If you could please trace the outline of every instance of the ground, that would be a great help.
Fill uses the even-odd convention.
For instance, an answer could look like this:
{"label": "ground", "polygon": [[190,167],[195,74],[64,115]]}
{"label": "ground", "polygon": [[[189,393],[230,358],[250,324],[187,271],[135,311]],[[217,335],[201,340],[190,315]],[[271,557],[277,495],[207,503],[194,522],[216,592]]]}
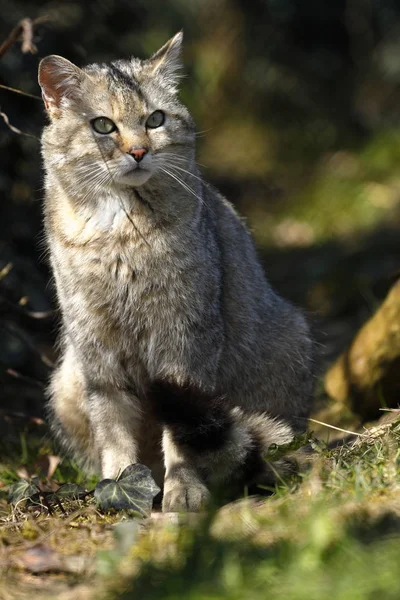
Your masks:
{"label": "ground", "polygon": [[[313,452],[307,455],[308,469],[296,480],[281,482],[268,498],[245,498],[235,503],[197,515],[162,514],[155,510],[148,519],[133,519],[123,513],[112,515],[102,514],[91,500],[64,503],[64,513],[57,507],[50,516],[46,508],[24,504],[10,505],[6,503],[7,487],[22,475],[43,472],[53,460],[45,426],[40,420],[25,422],[20,418],[8,419],[0,470],[2,486],[0,538],[0,599],[9,600],[34,596],[38,599],[151,598],[198,600],[220,598],[232,600],[271,598],[353,600],[372,598],[392,599],[400,597],[400,580],[398,576],[400,516],[399,474],[400,412],[388,411],[381,423],[354,436],[332,430],[335,436],[344,435],[340,444],[312,439]],[[85,480],[83,474],[65,460],[51,476],[50,487],[67,480],[93,487],[95,481]]]}

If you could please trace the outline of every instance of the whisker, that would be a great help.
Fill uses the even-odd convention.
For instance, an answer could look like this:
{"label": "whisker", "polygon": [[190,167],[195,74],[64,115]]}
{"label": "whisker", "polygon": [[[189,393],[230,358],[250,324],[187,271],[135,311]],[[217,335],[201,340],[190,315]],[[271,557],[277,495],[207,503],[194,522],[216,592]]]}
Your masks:
{"label": "whisker", "polygon": [[[155,154],[154,157],[174,157],[175,159],[187,164],[188,163],[188,159],[179,154],[172,152],[166,151],[164,152]],[[196,161],[192,161],[197,165],[205,168],[209,168],[205,165]]]}
{"label": "whisker", "polygon": [[197,132],[195,132],[195,136],[198,137],[204,137],[204,133],[205,134],[211,131],[214,128],[209,128],[209,129]]}
{"label": "whisker", "polygon": [[193,177],[197,179],[202,182],[203,182],[203,179],[200,177],[194,174],[189,171],[178,166],[167,162],[165,161],[166,166],[173,169],[177,169],[180,171],[184,172]]}
{"label": "whisker", "polygon": [[102,193],[100,192],[104,190],[104,184],[107,182],[108,178],[103,178],[105,179],[100,180],[93,186],[81,197],[81,202],[85,202],[88,200],[95,200],[98,193]]}
{"label": "whisker", "polygon": [[[141,238],[146,244],[150,249],[151,247],[149,243],[137,227],[127,211],[122,200],[121,196],[117,193],[116,195],[119,201],[122,210],[127,218]],[[96,143],[105,165],[110,175],[112,182],[114,179],[107,160],[103,153],[99,143],[95,136],[93,134],[93,138]]]}
{"label": "whisker", "polygon": [[170,176],[175,180],[185,189],[200,201],[207,209],[208,207],[206,203],[205,203],[204,199],[197,195],[191,187],[184,182],[178,177],[166,169],[162,167],[159,167],[163,172]]}
{"label": "whisker", "polygon": [[85,187],[89,185],[97,184],[98,182],[105,183],[110,180],[110,176],[108,172],[105,172],[102,168],[95,173],[91,173],[89,177],[83,173],[77,175],[79,176],[75,179],[74,186],[78,183]]}
{"label": "whisker", "polygon": [[105,173],[97,173],[89,177],[83,174],[78,176],[75,181],[75,185],[77,183],[82,185],[86,187],[91,184],[95,183],[99,180],[103,180],[103,179],[107,180],[109,177],[108,173],[104,174]]}
{"label": "whisker", "polygon": [[80,179],[84,180],[84,179],[88,180],[97,177],[101,176],[104,172],[104,169],[99,169],[94,171],[92,170],[85,170],[81,169],[83,170],[74,170],[74,171]]}

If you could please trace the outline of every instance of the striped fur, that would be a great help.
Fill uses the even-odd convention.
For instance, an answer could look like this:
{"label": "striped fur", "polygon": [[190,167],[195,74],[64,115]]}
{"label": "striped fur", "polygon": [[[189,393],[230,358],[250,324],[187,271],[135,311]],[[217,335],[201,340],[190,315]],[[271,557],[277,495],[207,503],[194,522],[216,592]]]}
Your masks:
{"label": "striped fur", "polygon": [[[96,64],[80,69],[61,57],[48,57],[40,64],[39,79],[50,121],[43,134],[42,147],[46,175],[45,222],[48,246],[63,320],[60,363],[50,383],[50,413],[54,431],[69,451],[88,467],[99,471],[103,477],[114,477],[129,464],[142,460],[161,480],[165,474],[163,510],[197,510],[208,497],[210,486],[231,484],[240,487],[272,476],[261,456],[271,443],[287,443],[296,431],[303,431],[311,408],[313,385],[312,343],[304,316],[270,288],[260,265],[249,232],[230,204],[202,178],[195,161],[195,127],[190,115],[177,96],[181,37],[179,33],[149,60],[119,60],[110,65]],[[113,120],[118,129],[107,136],[94,132],[89,123],[101,115]],[[153,130],[145,126],[147,117],[157,109],[165,112],[165,124]],[[148,150],[138,169],[128,149],[142,146]]]}

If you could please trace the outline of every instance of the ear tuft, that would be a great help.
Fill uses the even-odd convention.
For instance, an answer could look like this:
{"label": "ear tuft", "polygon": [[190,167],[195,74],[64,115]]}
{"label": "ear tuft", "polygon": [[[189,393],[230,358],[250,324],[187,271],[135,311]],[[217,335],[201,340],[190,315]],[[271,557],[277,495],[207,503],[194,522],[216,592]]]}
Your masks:
{"label": "ear tuft", "polygon": [[39,65],[38,80],[42,90],[42,95],[46,108],[51,115],[57,113],[62,107],[67,105],[72,99],[78,95],[79,85],[84,76],[83,71],[66,59],[60,56],[54,55],[43,58]]}
{"label": "ear tuft", "polygon": [[156,52],[148,61],[152,68],[152,72],[155,74],[159,74],[166,78],[166,79],[171,86],[175,88],[178,82],[180,75],[179,73],[182,68],[181,55],[183,39],[183,33],[181,30]]}

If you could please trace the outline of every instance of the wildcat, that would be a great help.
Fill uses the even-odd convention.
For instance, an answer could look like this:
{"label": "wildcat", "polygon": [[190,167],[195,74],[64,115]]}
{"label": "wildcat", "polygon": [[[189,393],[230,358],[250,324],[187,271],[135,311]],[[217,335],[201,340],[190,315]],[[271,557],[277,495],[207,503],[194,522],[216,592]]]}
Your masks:
{"label": "wildcat", "polygon": [[289,442],[295,433],[304,430],[311,407],[313,387],[313,346],[303,314],[273,292],[260,266],[249,232],[230,204],[202,178],[195,161],[195,127],[189,112],[177,99],[182,36],[180,32],[149,59],[116,60],[110,64],[93,64],[81,69],[60,56],[48,56],[39,63],[39,81],[50,122],[43,131],[42,146],[45,170],[45,230],[62,318],[61,359],[50,384],[51,426],[68,450],[88,468],[97,470],[104,478],[115,477],[128,465],[140,461],[151,468],[156,479],[164,480],[163,511],[198,510],[208,498],[212,486],[242,486],[272,481],[274,470],[262,459],[269,445]]}

